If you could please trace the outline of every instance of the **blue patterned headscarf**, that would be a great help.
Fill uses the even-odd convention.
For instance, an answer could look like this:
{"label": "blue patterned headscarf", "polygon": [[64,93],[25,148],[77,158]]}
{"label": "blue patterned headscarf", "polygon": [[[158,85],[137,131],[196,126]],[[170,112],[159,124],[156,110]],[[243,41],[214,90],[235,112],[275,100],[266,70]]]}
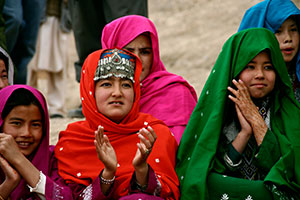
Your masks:
{"label": "blue patterned headscarf", "polygon": [[[280,27],[286,19],[293,15],[297,16],[297,24],[300,29],[300,11],[291,0],[266,0],[259,3],[248,9],[245,13],[239,28],[238,31],[240,31],[248,28],[263,27],[268,29],[275,33]],[[299,81],[300,79],[300,55],[299,52],[297,56],[296,69],[296,73]]]}

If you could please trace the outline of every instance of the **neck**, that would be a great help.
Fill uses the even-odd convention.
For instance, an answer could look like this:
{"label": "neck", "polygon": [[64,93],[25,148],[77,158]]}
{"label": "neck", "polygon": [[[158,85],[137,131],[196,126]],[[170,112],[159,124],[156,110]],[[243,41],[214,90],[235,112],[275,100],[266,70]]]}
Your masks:
{"label": "neck", "polygon": [[268,102],[269,96],[271,95],[268,95],[262,98],[256,99],[252,99],[255,105],[259,107],[259,109],[262,105],[263,104],[265,103],[263,102]]}
{"label": "neck", "polygon": [[295,58],[293,60],[289,62],[285,62],[287,67],[288,71],[292,71],[295,70],[296,63]]}

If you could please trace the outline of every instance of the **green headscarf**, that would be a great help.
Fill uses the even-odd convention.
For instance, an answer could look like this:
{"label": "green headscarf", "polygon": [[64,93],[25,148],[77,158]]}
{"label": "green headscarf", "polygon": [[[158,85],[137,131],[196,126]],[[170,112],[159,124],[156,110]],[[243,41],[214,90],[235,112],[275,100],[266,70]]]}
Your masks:
{"label": "green headscarf", "polygon": [[228,98],[229,92],[226,87],[232,86],[232,80],[237,77],[249,62],[258,54],[262,51],[268,49],[274,67],[276,72],[276,84],[271,101],[271,131],[277,138],[280,148],[281,157],[271,169],[263,182],[270,182],[278,186],[285,185],[293,191],[300,191],[300,108],[294,97],[286,66],[281,53],[277,40],[272,32],[264,28],[250,28],[235,34],[226,41],[206,83],[203,89],[196,107],[193,112],[181,140],[178,151],[176,171],[180,181],[181,199],[208,199],[207,177],[212,169],[220,171],[220,163],[216,161],[215,156],[218,146],[220,136],[225,120],[235,112],[235,110],[229,110],[229,104],[231,100]]}

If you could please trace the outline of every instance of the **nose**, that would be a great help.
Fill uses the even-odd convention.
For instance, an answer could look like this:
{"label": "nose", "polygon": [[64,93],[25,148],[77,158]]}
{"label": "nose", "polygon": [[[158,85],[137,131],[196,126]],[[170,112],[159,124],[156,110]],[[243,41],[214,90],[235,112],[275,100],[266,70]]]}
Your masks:
{"label": "nose", "polygon": [[256,74],[255,78],[258,79],[264,79],[264,73],[263,69],[258,69],[256,70]]}
{"label": "nose", "polygon": [[114,97],[118,97],[122,96],[122,93],[121,88],[119,84],[115,84],[117,85],[114,85],[112,93],[113,98]]}
{"label": "nose", "polygon": [[288,43],[292,42],[292,38],[289,32],[287,30],[284,34],[284,43]]}
{"label": "nose", "polygon": [[32,136],[30,126],[28,125],[24,125],[22,131],[21,129],[21,133],[20,136],[25,137],[31,137]]}

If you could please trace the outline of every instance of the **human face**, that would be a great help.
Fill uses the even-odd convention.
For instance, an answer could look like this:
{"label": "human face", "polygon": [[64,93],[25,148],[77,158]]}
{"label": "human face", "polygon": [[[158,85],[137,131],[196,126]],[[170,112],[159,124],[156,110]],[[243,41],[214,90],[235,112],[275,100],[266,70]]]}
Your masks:
{"label": "human face", "polygon": [[7,86],[8,86],[8,73],[6,68],[5,65],[4,61],[1,58],[0,61],[0,90]]}
{"label": "human face", "polygon": [[145,34],[141,34],[123,48],[134,54],[138,56],[142,63],[143,68],[140,76],[140,81],[144,80],[149,74],[151,70],[153,59],[153,54],[151,42],[149,36]]}
{"label": "human face", "polygon": [[299,33],[298,28],[296,22],[293,18],[288,18],[275,33],[275,35],[279,43],[280,47],[284,60],[287,64],[291,62],[297,53],[299,48]]}
{"label": "human face", "polygon": [[239,79],[241,79],[249,90],[251,97],[256,99],[265,97],[267,95],[273,90],[275,84],[276,72],[275,74],[274,68],[267,52],[263,51],[256,56],[251,60],[240,74]]}
{"label": "human face", "polygon": [[41,113],[37,105],[32,104],[28,106],[21,105],[14,107],[6,117],[3,124],[3,132],[12,136],[15,140],[20,150],[25,156],[29,156],[38,146],[41,140],[42,136],[42,118]]}
{"label": "human face", "polygon": [[114,122],[119,123],[123,120],[130,111],[133,105],[134,100],[134,96],[133,83],[127,79],[117,78],[113,76],[112,77],[98,81],[95,86],[95,98],[98,111],[107,117]]}

